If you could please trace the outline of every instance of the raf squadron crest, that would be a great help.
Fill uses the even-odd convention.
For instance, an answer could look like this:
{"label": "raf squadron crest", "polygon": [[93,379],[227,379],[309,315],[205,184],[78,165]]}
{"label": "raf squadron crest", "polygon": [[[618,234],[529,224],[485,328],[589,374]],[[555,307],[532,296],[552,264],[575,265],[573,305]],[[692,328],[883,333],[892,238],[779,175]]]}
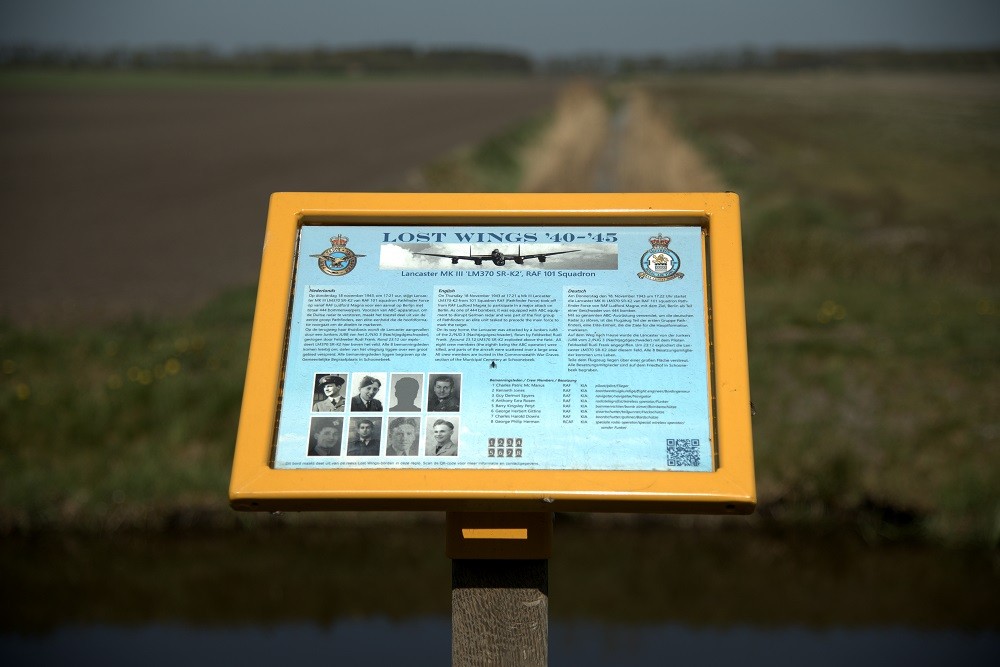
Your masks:
{"label": "raf squadron crest", "polygon": [[650,239],[651,248],[642,255],[640,262],[641,272],[637,274],[639,278],[646,278],[656,281],[665,281],[679,278],[683,278],[684,274],[679,272],[680,266],[680,258],[673,250],[669,249],[670,238],[659,235]]}
{"label": "raf squadron crest", "polygon": [[348,238],[340,234],[330,239],[331,247],[319,254],[309,255],[318,259],[319,269],[329,276],[342,276],[353,270],[357,263],[357,258],[366,256],[356,254],[347,247]]}

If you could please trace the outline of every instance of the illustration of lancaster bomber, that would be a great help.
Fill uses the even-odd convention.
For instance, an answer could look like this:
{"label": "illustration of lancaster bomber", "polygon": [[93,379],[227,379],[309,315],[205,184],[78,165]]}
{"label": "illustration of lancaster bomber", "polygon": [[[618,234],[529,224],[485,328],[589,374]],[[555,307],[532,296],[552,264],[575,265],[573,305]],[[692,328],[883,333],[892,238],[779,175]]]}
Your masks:
{"label": "illustration of lancaster bomber", "polygon": [[417,252],[413,254],[449,258],[452,264],[458,264],[459,260],[466,260],[474,262],[478,266],[482,265],[484,260],[488,260],[497,266],[503,266],[509,259],[518,265],[523,264],[526,259],[537,259],[539,263],[544,263],[549,256],[578,252],[580,250],[572,250],[532,254],[521,254],[521,247],[519,244],[517,254],[506,254],[495,248],[491,253],[483,255],[473,255],[471,245],[468,255],[457,255]]}

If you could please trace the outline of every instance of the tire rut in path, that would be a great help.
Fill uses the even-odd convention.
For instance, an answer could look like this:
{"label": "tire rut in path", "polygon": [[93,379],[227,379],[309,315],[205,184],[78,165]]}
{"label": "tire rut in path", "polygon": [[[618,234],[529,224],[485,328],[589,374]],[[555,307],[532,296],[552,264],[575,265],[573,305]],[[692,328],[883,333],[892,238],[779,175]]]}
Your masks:
{"label": "tire rut in path", "polygon": [[722,180],[707,164],[698,151],[678,133],[668,109],[659,104],[651,93],[640,87],[628,88],[621,103],[612,113],[597,87],[586,83],[576,83],[564,90],[560,98],[552,125],[526,157],[526,175],[523,186],[524,191],[549,192],[703,192],[723,190]]}

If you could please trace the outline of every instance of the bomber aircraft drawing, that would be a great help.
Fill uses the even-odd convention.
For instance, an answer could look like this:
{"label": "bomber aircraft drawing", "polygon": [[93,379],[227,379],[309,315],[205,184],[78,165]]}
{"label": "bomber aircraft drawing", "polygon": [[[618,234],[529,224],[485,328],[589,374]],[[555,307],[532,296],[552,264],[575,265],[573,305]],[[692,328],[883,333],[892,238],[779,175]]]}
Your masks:
{"label": "bomber aircraft drawing", "polygon": [[536,259],[540,263],[544,263],[549,256],[578,252],[580,250],[572,250],[531,254],[522,254],[520,244],[517,254],[506,254],[495,248],[491,253],[482,255],[473,255],[471,245],[468,255],[457,255],[419,252],[413,254],[449,258],[452,264],[458,264],[459,260],[466,260],[474,262],[478,267],[485,261],[490,261],[497,266],[503,266],[508,261],[512,261],[516,264],[523,265],[525,260]]}

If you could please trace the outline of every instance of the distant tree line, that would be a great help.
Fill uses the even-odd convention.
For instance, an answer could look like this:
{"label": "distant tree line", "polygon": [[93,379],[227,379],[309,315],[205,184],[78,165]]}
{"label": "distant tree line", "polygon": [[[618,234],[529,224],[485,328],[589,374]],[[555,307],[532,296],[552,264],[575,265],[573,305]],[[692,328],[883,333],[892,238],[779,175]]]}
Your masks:
{"label": "distant tree line", "polygon": [[0,67],[5,69],[148,70],[287,73],[345,75],[432,73],[466,73],[634,75],[692,71],[812,70],[827,69],[869,70],[874,69],[909,70],[1000,71],[1000,49],[966,50],[908,50],[889,48],[855,49],[821,49],[727,50],[679,55],[615,56],[600,54],[582,54],[538,60],[519,52],[470,48],[423,49],[403,45],[344,49],[323,48],[287,49],[261,49],[222,53],[209,48],[108,49],[104,50],[57,49],[26,46],[0,47]]}
{"label": "distant tree line", "polygon": [[305,49],[257,49],[225,54],[206,48],[111,49],[102,51],[63,49],[43,49],[32,47],[0,47],[0,66],[11,68],[30,68],[152,70],[228,72],[306,73],[341,75],[471,72],[485,72],[526,74],[535,71],[535,62],[526,55],[507,51],[453,48],[443,49],[418,49],[407,45],[350,49],[309,48]]}
{"label": "distant tree line", "polygon": [[765,50],[747,49],[695,53],[676,56],[661,55],[613,57],[598,55],[585,55],[549,60],[545,66],[547,71],[555,73],[600,73],[614,75],[631,75],[682,72],[731,71],[753,71],[758,70],[783,71],[831,69],[850,70],[897,70],[1000,71],[1000,50],[959,50],[917,51],[883,48],[834,50],[786,49]]}

